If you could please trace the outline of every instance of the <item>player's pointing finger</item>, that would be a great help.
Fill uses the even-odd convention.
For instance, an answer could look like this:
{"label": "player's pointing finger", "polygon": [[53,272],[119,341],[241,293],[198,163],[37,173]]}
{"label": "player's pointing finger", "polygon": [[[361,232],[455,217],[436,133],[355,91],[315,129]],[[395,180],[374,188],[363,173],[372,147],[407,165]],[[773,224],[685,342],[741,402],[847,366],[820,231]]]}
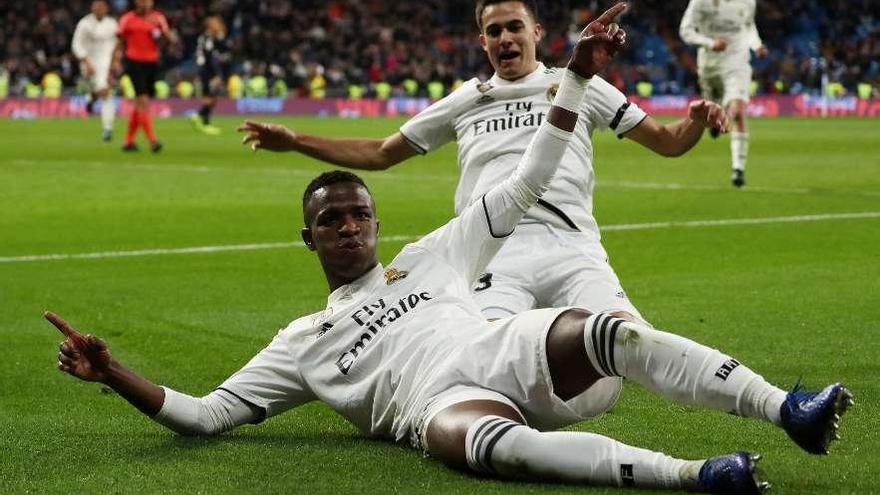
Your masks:
{"label": "player's pointing finger", "polygon": [[594,22],[598,22],[604,25],[611,23],[613,19],[625,11],[627,6],[626,2],[621,2],[614,5],[598,17]]}
{"label": "player's pointing finger", "polygon": [[66,336],[70,337],[72,336],[78,336],[78,332],[63,319],[56,314],[50,311],[44,311],[44,318],[54,325],[57,328]]}

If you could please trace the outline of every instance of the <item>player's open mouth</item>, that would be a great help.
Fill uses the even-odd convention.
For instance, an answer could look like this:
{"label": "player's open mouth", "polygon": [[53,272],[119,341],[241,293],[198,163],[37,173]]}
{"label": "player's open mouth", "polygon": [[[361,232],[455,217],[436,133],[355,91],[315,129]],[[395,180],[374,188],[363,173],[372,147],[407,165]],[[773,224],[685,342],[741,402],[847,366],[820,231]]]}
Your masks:
{"label": "player's open mouth", "polygon": [[508,62],[513,60],[519,57],[520,56],[520,52],[514,51],[509,51],[507,52],[503,52],[499,53],[499,60],[503,62]]}

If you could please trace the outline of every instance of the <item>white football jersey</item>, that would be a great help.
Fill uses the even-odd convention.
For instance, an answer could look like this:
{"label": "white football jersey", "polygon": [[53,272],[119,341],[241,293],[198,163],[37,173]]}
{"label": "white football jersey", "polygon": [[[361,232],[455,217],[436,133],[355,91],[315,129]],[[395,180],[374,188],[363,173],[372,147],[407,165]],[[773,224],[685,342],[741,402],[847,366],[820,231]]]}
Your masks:
{"label": "white football jersey", "polygon": [[109,68],[117,41],[117,20],[105,15],[100,21],[92,14],[88,14],[79,21],[74,32],[72,43],[72,51],[78,59],[86,58],[94,65],[101,67]]}
{"label": "white football jersey", "polygon": [[[528,146],[532,136],[549,111],[564,69],[548,68],[540,63],[536,71],[516,81],[507,81],[495,75],[485,83],[473,78],[404,124],[399,131],[419,153],[426,153],[452,141],[458,141],[458,162],[460,173],[455,199],[455,210],[457,214],[511,174]],[[629,103],[623,94],[599,76],[594,76],[584,101],[573,137],[550,186],[536,206],[531,208],[523,219],[525,223],[550,223],[564,229],[576,229],[600,235],[592,214],[592,193],[594,185],[592,134],[594,130],[610,129],[620,136],[639,124],[647,116],[637,105]]]}
{"label": "white football jersey", "polygon": [[[680,25],[680,35],[686,43],[699,46],[698,53],[698,63],[700,67],[735,67],[749,64],[750,50],[755,50],[762,45],[754,20],[756,8],[755,0],[690,0]],[[717,37],[725,38],[727,45],[726,50],[716,53],[710,49]]]}
{"label": "white football jersey", "polygon": [[418,241],[405,247],[386,268],[379,265],[356,281],[332,291],[323,311],[296,320],[279,332],[271,344],[219,387],[264,409],[269,417],[314,399],[321,400],[361,429],[365,435],[401,440],[407,438],[412,420],[419,412],[419,402],[442,360],[457,349],[461,337],[478,332],[487,323],[471,295],[471,285],[504,241],[493,235],[484,205],[474,205],[457,218]]}

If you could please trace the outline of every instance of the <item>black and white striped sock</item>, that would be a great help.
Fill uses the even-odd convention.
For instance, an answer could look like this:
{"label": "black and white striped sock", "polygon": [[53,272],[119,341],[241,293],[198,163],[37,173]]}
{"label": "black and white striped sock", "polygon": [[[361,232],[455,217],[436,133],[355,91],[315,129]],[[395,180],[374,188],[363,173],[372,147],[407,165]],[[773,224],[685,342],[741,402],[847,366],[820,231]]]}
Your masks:
{"label": "black and white striped sock", "polygon": [[779,408],[785,398],[785,392],[771,385],[759,375],[730,356],[681,336],[655,329],[606,314],[594,314],[587,319],[584,330],[584,344],[588,359],[597,373],[604,377],[617,376],[632,380],[658,394],[683,404],[700,405],[748,417],[755,417],[779,424]]}
{"label": "black and white striped sock", "polygon": [[484,416],[468,429],[466,440],[466,451],[467,463],[474,471],[486,474],[498,474],[492,463],[492,455],[498,441],[516,427],[529,428],[524,425],[500,416]]}
{"label": "black and white striped sock", "polygon": [[584,336],[588,357],[595,370],[604,377],[617,376],[623,376],[624,369],[618,369],[619,361],[615,356],[615,343],[618,332],[626,320],[604,313],[600,313],[592,316],[588,319],[585,327]]}
{"label": "black and white striped sock", "polygon": [[499,477],[553,480],[599,485],[681,488],[693,486],[695,482],[690,473],[697,472],[704,461],[686,461],[669,457],[663,454],[626,445],[604,436],[583,432],[542,432],[503,417],[490,415],[479,419],[469,427],[466,438],[466,456],[469,467],[476,472]]}

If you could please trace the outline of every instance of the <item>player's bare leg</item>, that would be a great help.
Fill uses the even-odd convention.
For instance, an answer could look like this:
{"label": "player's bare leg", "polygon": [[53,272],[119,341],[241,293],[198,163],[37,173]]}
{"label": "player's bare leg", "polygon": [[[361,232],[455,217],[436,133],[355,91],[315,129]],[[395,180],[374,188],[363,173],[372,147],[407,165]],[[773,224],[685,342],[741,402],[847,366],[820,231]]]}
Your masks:
{"label": "player's bare leg", "polygon": [[[192,116],[191,121],[196,129],[208,135],[217,135],[221,132],[220,128],[211,124],[211,117],[213,110],[217,103],[217,97],[212,95],[203,96],[201,106],[198,112]],[[216,81],[212,81],[213,85]]]}
{"label": "player's bare leg", "polygon": [[749,138],[746,126],[746,116],[745,116],[747,104],[744,100],[736,99],[730,102],[727,106],[727,110],[729,117],[733,123],[733,131],[731,134],[732,184],[736,187],[742,187],[745,183],[745,168],[748,154]]}
{"label": "player's bare leg", "polygon": [[502,402],[490,400],[472,400],[451,405],[437,413],[427,426],[425,438],[430,455],[453,467],[504,478],[535,479],[597,485],[655,487],[699,489],[699,473],[705,461],[687,461],[675,459],[656,452],[629,446],[603,436],[584,432],[541,432],[528,426],[515,408]]}
{"label": "player's bare leg", "polygon": [[95,92],[96,97],[102,100],[101,114],[102,132],[102,141],[109,142],[112,138],[112,133],[115,114],[115,101],[108,87]]}

